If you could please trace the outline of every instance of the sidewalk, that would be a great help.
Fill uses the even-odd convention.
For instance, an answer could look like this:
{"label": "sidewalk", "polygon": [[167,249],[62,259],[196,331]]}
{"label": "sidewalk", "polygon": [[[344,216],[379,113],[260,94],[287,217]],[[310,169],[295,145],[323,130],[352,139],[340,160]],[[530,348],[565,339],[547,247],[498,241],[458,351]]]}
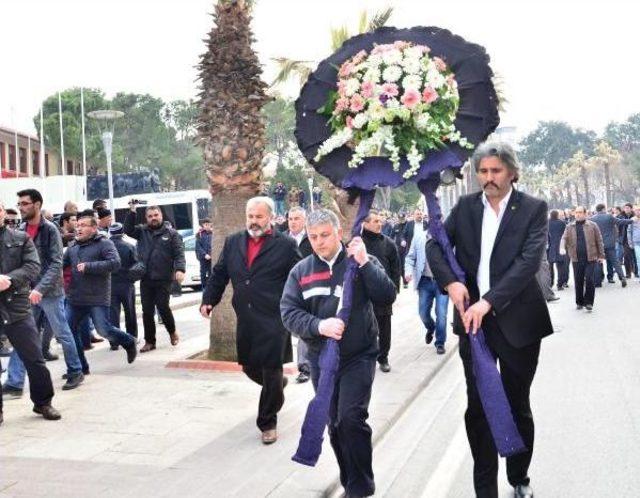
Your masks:
{"label": "sidewalk", "polygon": [[[93,372],[79,389],[67,392],[60,391],[64,362],[49,363],[56,388],[55,406],[64,414],[61,422],[46,422],[34,416],[27,396],[5,402],[5,423],[0,429],[0,497],[19,496],[75,497],[96,496],[132,497],[207,496],[277,497],[330,495],[337,487],[337,466],[327,440],[317,468],[304,467],[289,460],[297,447],[300,428],[312,390],[310,383],[298,385],[291,381],[285,392],[287,400],[279,418],[279,441],[273,446],[262,446],[255,422],[259,389],[242,374],[164,368],[167,362],[186,358],[208,346],[208,323],[198,316],[196,306],[176,311],[176,320],[182,341],[178,347],[172,348],[162,326],[158,331],[158,350],[140,356],[133,365],[126,365],[123,351],[112,352],[103,344],[87,355]],[[456,341],[449,341],[449,350],[444,357],[436,355],[433,346],[425,347],[423,329],[416,312],[417,294],[406,289],[400,294],[393,320],[392,371],[388,374],[377,373],[370,410],[375,442],[379,441],[420,391],[455,352]]]}

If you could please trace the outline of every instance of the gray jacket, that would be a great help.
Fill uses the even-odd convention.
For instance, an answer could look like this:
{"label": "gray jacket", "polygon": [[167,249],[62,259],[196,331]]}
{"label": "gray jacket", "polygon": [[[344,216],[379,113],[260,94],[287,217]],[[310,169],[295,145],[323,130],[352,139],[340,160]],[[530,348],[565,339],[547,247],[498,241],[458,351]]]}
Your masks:
{"label": "gray jacket", "polygon": [[631,220],[617,218],[605,212],[600,212],[591,217],[591,221],[597,224],[600,230],[602,237],[605,250],[608,249],[614,249],[615,247],[618,236],[618,227],[630,224]]}
{"label": "gray jacket", "polygon": [[[101,233],[97,233],[93,238],[83,242],[78,242],[68,249],[64,255],[63,262],[64,267],[70,266],[72,271],[68,295],[68,300],[72,305],[83,306],[109,306],[111,301],[111,273],[118,270],[121,265],[120,257],[113,243]],[[79,272],[76,267],[80,263],[86,263],[84,272]]]}
{"label": "gray jacket", "polygon": [[26,233],[5,228],[4,226],[0,226],[0,274],[11,276],[11,286],[4,291],[0,292],[0,328],[25,319],[31,315],[31,306],[29,300],[30,286],[32,282],[36,280],[40,271],[40,263],[35,246]]}
{"label": "gray jacket", "polygon": [[[40,276],[36,281],[35,289],[45,297],[57,297],[63,295],[63,281],[62,270],[63,248],[62,238],[58,226],[42,217],[41,218],[39,229],[34,241],[41,264]],[[18,230],[26,231],[27,222],[22,222]]]}

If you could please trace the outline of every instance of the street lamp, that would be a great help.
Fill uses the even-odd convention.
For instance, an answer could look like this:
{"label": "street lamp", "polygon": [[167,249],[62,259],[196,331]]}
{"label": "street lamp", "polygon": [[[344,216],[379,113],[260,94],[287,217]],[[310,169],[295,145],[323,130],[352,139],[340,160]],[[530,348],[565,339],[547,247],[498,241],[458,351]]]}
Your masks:
{"label": "street lamp", "polygon": [[107,162],[107,177],[109,197],[109,205],[112,212],[114,212],[114,195],[113,188],[112,165],[112,153],[113,133],[116,120],[124,116],[124,112],[113,110],[97,110],[87,113],[87,116],[97,121],[100,131]]}

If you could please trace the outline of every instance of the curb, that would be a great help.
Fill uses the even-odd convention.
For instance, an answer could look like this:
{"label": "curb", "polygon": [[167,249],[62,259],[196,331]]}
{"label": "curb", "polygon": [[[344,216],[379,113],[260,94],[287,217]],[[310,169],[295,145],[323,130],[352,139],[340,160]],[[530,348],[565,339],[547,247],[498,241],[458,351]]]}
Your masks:
{"label": "curb", "polygon": [[[194,370],[230,373],[242,373],[242,366],[236,362],[229,361],[207,360],[188,360],[181,360],[169,361],[164,368],[168,368]],[[283,366],[283,373],[289,375],[297,375],[298,371],[295,366],[291,365],[292,366]]]}
{"label": "curb", "polygon": [[[434,380],[437,375],[450,361],[458,355],[454,354],[458,351],[459,344],[457,341],[454,347],[448,349],[445,360],[439,363],[437,367],[426,375],[424,379],[417,386],[414,390],[405,400],[399,408],[393,415],[376,433],[372,439],[372,448],[374,449],[399,419],[407,410],[421,392]],[[324,498],[335,498],[343,496],[343,492],[337,493],[340,491],[341,485],[339,478],[336,478],[331,484],[326,487],[322,495]]]}

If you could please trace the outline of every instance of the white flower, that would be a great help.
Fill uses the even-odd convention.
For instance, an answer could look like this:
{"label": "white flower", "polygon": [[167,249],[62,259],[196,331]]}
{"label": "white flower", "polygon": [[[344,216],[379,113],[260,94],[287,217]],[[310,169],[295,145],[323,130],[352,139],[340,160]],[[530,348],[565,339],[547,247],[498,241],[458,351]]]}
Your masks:
{"label": "white flower", "polygon": [[420,91],[423,83],[421,77],[417,75],[412,74],[405,77],[402,81],[402,86],[405,90],[410,89],[414,89]]}
{"label": "white flower", "polygon": [[346,143],[353,138],[353,133],[351,128],[345,127],[335,133],[321,144],[313,161],[319,161],[323,157],[327,155],[334,150],[342,146]]}
{"label": "white flower", "polygon": [[412,46],[405,49],[404,52],[405,59],[409,58],[411,59],[415,59],[419,61],[423,56],[423,54],[422,49],[416,46]]}
{"label": "white flower", "polygon": [[421,68],[420,64],[420,60],[417,58],[406,58],[401,62],[405,72],[411,74],[415,74],[419,73]]}
{"label": "white flower", "polygon": [[397,81],[401,78],[403,74],[402,69],[398,66],[394,65],[386,68],[383,72],[382,76],[384,81],[393,83]]}
{"label": "white flower", "polygon": [[392,98],[388,100],[387,99],[386,105],[387,109],[396,109],[400,107],[400,103],[397,99],[393,98]]}
{"label": "white flower", "polygon": [[357,129],[361,129],[368,121],[368,117],[363,113],[359,113],[354,117],[353,122],[353,126]]}
{"label": "white flower", "polygon": [[398,64],[402,61],[403,57],[401,51],[397,49],[393,49],[388,51],[387,51],[382,54],[382,59],[385,64],[389,65]]}
{"label": "white flower", "polygon": [[415,120],[416,127],[420,130],[424,131],[428,131],[428,128],[431,123],[431,118],[429,114],[427,113],[423,113],[418,116]]}
{"label": "white flower", "polygon": [[357,78],[352,78],[346,81],[345,89],[345,93],[347,96],[351,96],[355,94],[360,88],[360,83]]}
{"label": "white flower", "polygon": [[442,86],[446,84],[446,79],[436,70],[427,70],[426,81],[432,88],[437,89],[441,88]]}
{"label": "white flower", "polygon": [[380,81],[381,73],[379,69],[377,68],[369,68],[365,73],[363,77],[363,81],[369,81],[375,83],[379,83]]}

